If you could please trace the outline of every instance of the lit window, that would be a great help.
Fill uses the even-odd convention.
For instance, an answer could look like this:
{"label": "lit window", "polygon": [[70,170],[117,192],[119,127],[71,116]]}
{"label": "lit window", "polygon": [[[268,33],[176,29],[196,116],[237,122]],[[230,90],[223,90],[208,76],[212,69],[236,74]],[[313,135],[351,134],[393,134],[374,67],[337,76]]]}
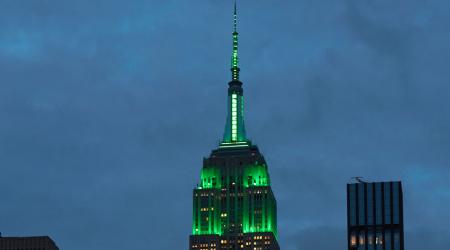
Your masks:
{"label": "lit window", "polygon": [[360,232],[359,241],[359,245],[364,245],[365,243],[365,237],[364,232]]}
{"label": "lit window", "polygon": [[351,246],[356,246],[356,236],[354,232],[352,232],[351,239]]}

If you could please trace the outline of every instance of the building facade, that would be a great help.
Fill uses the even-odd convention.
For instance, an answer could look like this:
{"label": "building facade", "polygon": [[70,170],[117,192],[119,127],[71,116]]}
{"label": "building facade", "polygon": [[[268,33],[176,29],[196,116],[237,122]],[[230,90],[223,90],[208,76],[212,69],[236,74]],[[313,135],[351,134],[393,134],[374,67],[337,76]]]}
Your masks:
{"label": "building facade", "polygon": [[277,239],[277,207],[275,198],[271,188],[267,164],[257,146],[247,139],[244,124],[244,103],[242,83],[239,79],[238,54],[238,40],[236,5],[235,3],[234,16],[233,49],[231,61],[231,80],[228,84],[228,98],[227,107],[228,111],[223,139],[219,146],[211,152],[210,156],[204,159],[199,183],[193,191],[193,220],[189,246],[191,250],[244,249],[251,250],[279,250]]}
{"label": "building facade", "polygon": [[0,237],[0,250],[59,250],[59,249],[51,238],[47,236],[24,237]]}
{"label": "building facade", "polygon": [[401,182],[380,182],[368,183],[364,182],[347,184],[347,213],[348,235],[348,250],[404,250],[404,244],[403,207],[403,198]]}

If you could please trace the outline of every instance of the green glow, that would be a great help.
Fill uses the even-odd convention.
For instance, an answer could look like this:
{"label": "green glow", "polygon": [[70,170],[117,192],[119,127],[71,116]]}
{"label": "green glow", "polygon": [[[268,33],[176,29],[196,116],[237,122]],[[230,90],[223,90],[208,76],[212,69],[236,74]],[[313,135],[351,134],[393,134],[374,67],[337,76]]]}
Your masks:
{"label": "green glow", "polygon": [[241,141],[237,142],[223,142],[222,141],[221,146],[223,145],[224,146],[240,146],[238,145],[244,146],[248,146],[251,144],[247,141]]}
{"label": "green glow", "polygon": [[245,144],[249,143],[246,137],[244,122],[243,111],[244,106],[243,103],[243,97],[240,93],[236,92],[231,92],[228,97],[228,114],[225,129],[222,145],[224,143],[232,143],[238,146],[240,146],[235,144],[245,143]]}
{"label": "green glow", "polygon": [[222,234],[221,228],[220,211],[220,189],[202,190],[196,189],[198,190],[194,190],[194,199],[193,222],[192,233],[193,235]]}
{"label": "green glow", "polygon": [[237,135],[238,133],[237,123],[238,125],[237,116],[237,94],[232,94],[231,101],[231,139],[233,142],[237,141],[238,137]]}
{"label": "green glow", "polygon": [[238,68],[238,34],[239,33],[235,32],[233,34],[233,44],[232,61],[232,65],[231,63],[232,69]]}
{"label": "green glow", "polygon": [[242,142],[237,141],[239,142],[226,143],[228,142],[223,142],[218,146],[221,148],[233,148],[248,147],[250,146],[250,142],[246,141],[240,141]]}
{"label": "green glow", "polygon": [[201,179],[200,186],[194,190],[194,208],[192,232],[193,235],[205,235],[216,234],[221,235],[222,231],[220,213],[220,201],[221,179],[221,173],[219,167],[209,166],[203,166],[201,173]]}
{"label": "green glow", "polygon": [[[199,187],[194,190],[194,209],[192,235],[210,235],[212,234],[223,235],[230,226],[229,216],[225,216],[230,213],[229,207],[237,204],[237,195],[229,196],[228,192],[222,190],[230,190],[231,186],[242,186],[243,200],[242,209],[237,213],[241,213],[241,221],[236,223],[242,224],[242,233],[271,232],[277,237],[276,214],[276,202],[270,187],[270,180],[267,165],[256,162],[254,164],[241,166],[237,165],[222,173],[225,170],[216,166],[203,166],[201,173],[201,179]],[[223,147],[230,146],[234,146],[235,143],[224,143]],[[246,143],[236,143],[244,146],[249,145]],[[224,194],[227,194],[224,204]]]}
{"label": "green glow", "polygon": [[251,166],[246,166],[244,169],[244,185],[247,189],[249,187],[266,186],[270,186],[270,180],[266,165],[249,165]]}
{"label": "green glow", "polygon": [[[251,191],[254,192],[260,191],[262,193],[256,194],[250,194],[248,191],[248,198],[244,200],[243,219],[243,233],[266,232],[273,232],[277,238],[276,215],[276,205],[275,200],[271,192],[265,193],[267,189],[260,187],[256,188],[251,188]],[[255,198],[258,196],[260,198]]]}
{"label": "green glow", "polygon": [[216,188],[221,188],[221,178],[220,169],[216,167],[203,167],[201,173],[201,184],[199,188],[201,189]]}
{"label": "green glow", "polygon": [[270,189],[270,179],[266,164],[257,164],[246,166],[244,167],[243,176],[244,186],[248,197],[244,199],[243,216],[243,233],[266,232],[273,232],[277,238],[276,217],[276,202]]}

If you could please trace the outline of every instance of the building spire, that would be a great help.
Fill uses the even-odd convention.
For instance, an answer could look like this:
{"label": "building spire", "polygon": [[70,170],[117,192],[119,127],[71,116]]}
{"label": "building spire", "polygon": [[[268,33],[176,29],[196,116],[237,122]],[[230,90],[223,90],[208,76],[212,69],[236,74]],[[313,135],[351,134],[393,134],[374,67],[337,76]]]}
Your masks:
{"label": "building spire", "polygon": [[237,32],[237,13],[236,0],[235,0],[234,7],[234,32]]}
{"label": "building spire", "polygon": [[232,78],[228,85],[229,85],[228,92],[228,112],[223,140],[220,147],[248,146],[249,142],[246,137],[246,133],[244,123],[244,104],[242,83],[239,79],[239,75],[240,69],[238,65],[238,43],[237,20],[237,5],[235,0],[234,5],[233,32],[233,48],[231,60],[231,66]]}
{"label": "building spire", "polygon": [[234,22],[233,41],[233,49],[231,62],[232,80],[232,81],[239,80],[239,72],[240,70],[238,66],[238,41],[237,22],[237,13],[236,0],[235,0],[234,7]]}

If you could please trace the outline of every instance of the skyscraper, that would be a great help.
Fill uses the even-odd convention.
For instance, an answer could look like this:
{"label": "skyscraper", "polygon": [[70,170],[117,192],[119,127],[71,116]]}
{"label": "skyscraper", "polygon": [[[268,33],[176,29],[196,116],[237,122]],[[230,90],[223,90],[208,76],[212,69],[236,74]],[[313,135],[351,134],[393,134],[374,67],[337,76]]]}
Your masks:
{"label": "skyscraper", "polygon": [[210,157],[204,158],[200,182],[193,192],[193,211],[192,234],[190,238],[190,249],[195,250],[242,249],[263,250],[279,250],[277,239],[277,210],[276,201],[270,185],[270,179],[266,162],[258,147],[254,145],[247,139],[244,124],[244,103],[242,83],[239,79],[240,69],[238,65],[238,40],[236,2],[234,8],[234,21],[233,44],[231,63],[231,80],[228,84],[228,99],[227,103],[228,111],[223,139],[219,146],[211,152]]}
{"label": "skyscraper", "polygon": [[403,198],[401,182],[379,182],[371,183],[362,182],[347,184],[347,196],[348,250],[404,250],[403,215]]}

